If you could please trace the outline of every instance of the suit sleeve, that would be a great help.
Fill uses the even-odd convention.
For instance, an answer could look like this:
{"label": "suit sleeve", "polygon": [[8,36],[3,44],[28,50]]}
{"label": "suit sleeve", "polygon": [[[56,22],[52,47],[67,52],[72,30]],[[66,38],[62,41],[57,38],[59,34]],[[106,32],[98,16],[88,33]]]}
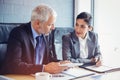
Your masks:
{"label": "suit sleeve", "polygon": [[101,56],[100,46],[98,40],[98,34],[95,34],[95,38],[96,42],[95,40],[96,44],[95,42],[96,46],[94,54],[96,54],[94,56],[96,57],[94,58],[98,58],[101,59],[102,55]]}

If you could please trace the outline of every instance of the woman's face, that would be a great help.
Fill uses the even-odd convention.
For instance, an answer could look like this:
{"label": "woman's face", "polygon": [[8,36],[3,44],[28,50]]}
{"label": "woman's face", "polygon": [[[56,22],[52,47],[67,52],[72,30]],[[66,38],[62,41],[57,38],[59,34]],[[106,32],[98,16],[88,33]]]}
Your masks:
{"label": "woman's face", "polygon": [[77,19],[76,21],[75,28],[75,32],[78,38],[79,37],[80,37],[84,39],[86,35],[86,34],[89,30],[89,28],[88,24],[83,20],[85,19]]}

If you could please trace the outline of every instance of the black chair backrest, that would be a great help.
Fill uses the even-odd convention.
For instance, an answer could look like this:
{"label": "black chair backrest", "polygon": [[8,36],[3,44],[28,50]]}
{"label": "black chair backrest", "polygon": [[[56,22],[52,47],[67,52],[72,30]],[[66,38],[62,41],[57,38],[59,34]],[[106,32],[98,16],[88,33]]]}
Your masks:
{"label": "black chair backrest", "polygon": [[5,57],[7,47],[7,43],[10,31],[15,27],[21,24],[19,23],[0,23],[0,66],[1,66],[3,61]]}

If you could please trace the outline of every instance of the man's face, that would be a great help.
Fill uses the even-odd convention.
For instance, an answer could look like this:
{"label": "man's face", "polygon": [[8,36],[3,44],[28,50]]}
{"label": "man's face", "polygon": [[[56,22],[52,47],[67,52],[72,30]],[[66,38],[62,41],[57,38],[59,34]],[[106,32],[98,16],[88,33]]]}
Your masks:
{"label": "man's face", "polygon": [[75,32],[78,37],[84,38],[89,29],[89,28],[86,22],[82,19],[77,19],[76,21],[75,28]]}
{"label": "man's face", "polygon": [[54,16],[50,16],[52,17],[49,17],[48,21],[44,22],[41,22],[38,20],[35,21],[35,26],[34,27],[35,31],[39,34],[43,34],[48,35],[51,31],[55,29],[54,25],[56,18]]}
{"label": "man's face", "polygon": [[43,23],[42,22],[41,29],[42,34],[48,35],[51,31],[55,29],[54,25],[55,21],[55,17],[54,16],[50,16],[52,17],[49,17],[48,21],[47,21]]}

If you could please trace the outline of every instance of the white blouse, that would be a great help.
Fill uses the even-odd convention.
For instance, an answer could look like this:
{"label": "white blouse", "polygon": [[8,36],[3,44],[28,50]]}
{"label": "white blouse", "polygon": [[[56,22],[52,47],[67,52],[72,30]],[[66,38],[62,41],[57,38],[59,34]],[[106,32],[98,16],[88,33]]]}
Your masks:
{"label": "white blouse", "polygon": [[80,48],[80,57],[83,58],[87,58],[88,56],[88,50],[87,41],[87,37],[89,35],[86,35],[86,36],[83,40],[80,36],[79,38]]}

